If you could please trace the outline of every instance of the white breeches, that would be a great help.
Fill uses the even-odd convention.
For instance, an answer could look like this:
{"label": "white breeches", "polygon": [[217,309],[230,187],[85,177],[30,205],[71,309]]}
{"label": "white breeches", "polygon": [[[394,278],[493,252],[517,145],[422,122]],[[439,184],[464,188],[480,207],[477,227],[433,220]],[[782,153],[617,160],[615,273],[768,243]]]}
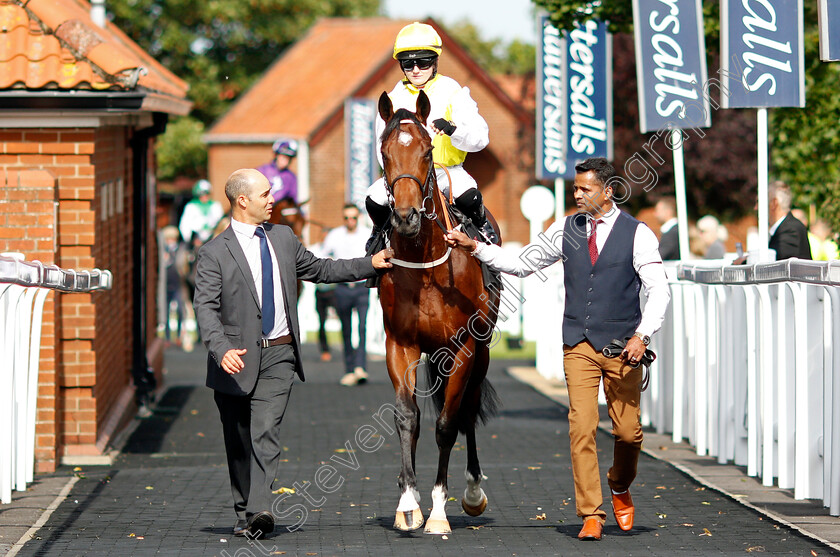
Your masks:
{"label": "white breeches", "polygon": [[[469,190],[477,187],[477,183],[464,169],[462,165],[447,167],[447,169],[452,181],[452,192],[453,200]],[[378,205],[387,206],[389,203],[387,191],[385,185],[384,178],[380,178],[370,186],[367,192],[367,196]],[[435,168],[438,186],[445,195],[449,196],[449,182],[446,171],[443,168],[437,167]]]}

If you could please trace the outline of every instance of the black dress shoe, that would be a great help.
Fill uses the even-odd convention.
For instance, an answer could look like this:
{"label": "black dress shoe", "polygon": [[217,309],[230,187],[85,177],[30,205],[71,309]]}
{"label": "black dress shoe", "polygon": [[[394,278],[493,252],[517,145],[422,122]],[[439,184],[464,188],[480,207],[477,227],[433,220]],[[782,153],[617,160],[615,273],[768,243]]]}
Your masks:
{"label": "black dress shoe", "polygon": [[248,526],[247,520],[243,519],[237,519],[237,520],[233,528],[233,536],[245,536]]}
{"label": "black dress shoe", "polygon": [[263,511],[252,515],[248,522],[247,536],[252,539],[261,539],[273,532],[274,528],[274,522],[273,515],[267,511]]}

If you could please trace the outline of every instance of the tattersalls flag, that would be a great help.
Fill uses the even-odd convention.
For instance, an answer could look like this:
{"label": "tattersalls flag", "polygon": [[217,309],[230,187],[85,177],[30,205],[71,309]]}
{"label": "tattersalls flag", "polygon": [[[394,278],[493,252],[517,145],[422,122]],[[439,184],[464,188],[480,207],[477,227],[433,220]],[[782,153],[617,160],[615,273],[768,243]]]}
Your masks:
{"label": "tattersalls flag", "polygon": [[611,37],[602,21],[590,20],[579,24],[570,32],[561,32],[551,24],[547,17],[543,16],[539,18],[541,33],[537,63],[537,176],[541,179],[574,178],[574,164],[589,157],[604,157],[611,161],[613,154],[612,111],[612,60]]}
{"label": "tattersalls flag", "polygon": [[364,211],[367,188],[379,177],[379,169],[376,154],[375,122],[376,114],[376,104],[372,99],[354,98],[345,101],[346,158],[347,194],[347,201],[354,203]]}
{"label": "tattersalls flag", "polygon": [[840,60],[840,0],[818,0],[819,14],[820,48],[820,58],[824,61],[836,61]]}
{"label": "tattersalls flag", "polygon": [[727,92],[722,98],[723,108],[788,107],[805,107],[803,28],[803,0],[721,0],[721,73],[723,90]]}
{"label": "tattersalls flag", "polygon": [[701,0],[633,0],[638,90],[640,113],[640,126],[642,133],[669,128],[702,128],[711,126],[711,114],[709,96],[705,93],[707,82],[706,57]]}

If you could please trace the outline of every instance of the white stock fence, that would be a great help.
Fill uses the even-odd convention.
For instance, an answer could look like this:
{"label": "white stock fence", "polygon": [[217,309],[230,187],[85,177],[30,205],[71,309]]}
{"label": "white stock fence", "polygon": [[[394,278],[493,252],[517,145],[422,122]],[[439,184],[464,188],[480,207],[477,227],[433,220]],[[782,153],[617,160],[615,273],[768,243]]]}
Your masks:
{"label": "white stock fence", "polygon": [[12,489],[25,492],[26,484],[34,480],[34,459],[36,412],[43,309],[46,298],[50,291],[79,293],[110,289],[112,285],[112,274],[106,270],[78,271],[43,265],[40,261],[25,262],[23,254],[3,253],[0,257],[0,358],[2,365],[0,376],[0,504],[10,503]]}
{"label": "white stock fence", "polygon": [[795,499],[821,499],[833,516],[840,516],[840,261],[820,262],[793,260],[744,266],[697,264],[679,264],[670,286],[672,300],[662,329],[653,339],[658,357],[651,371],[651,383],[642,403],[642,424],[654,427],[658,433],[670,433],[675,443],[687,439],[699,455],[715,456],[718,462],[745,466],[749,476],[760,477],[763,484],[793,490]]}

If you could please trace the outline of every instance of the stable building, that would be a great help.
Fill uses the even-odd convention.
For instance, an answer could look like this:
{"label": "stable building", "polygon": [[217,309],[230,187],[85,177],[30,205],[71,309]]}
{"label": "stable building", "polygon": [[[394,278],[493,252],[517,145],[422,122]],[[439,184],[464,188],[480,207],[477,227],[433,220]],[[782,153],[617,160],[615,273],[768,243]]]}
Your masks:
{"label": "stable building", "polygon": [[[208,176],[214,188],[214,197],[227,206],[223,191],[225,180],[235,169],[256,167],[273,159],[271,144],[281,136],[297,140],[300,148],[292,167],[299,178],[299,201],[307,202],[305,208],[311,223],[323,228],[341,225],[341,208],[349,199],[357,203],[361,194],[358,185],[351,192],[348,160],[351,155],[348,138],[349,102],[358,99],[376,101],[383,91],[390,91],[404,75],[392,57],[394,40],[399,30],[412,21],[381,18],[346,19],[336,18],[320,20],[298,41],[290,47],[204,136],[208,146]],[[438,70],[469,89],[490,129],[490,145],[482,151],[467,155],[465,167],[477,181],[486,205],[497,219],[504,239],[527,243],[529,227],[519,208],[520,197],[533,181],[533,114],[512,99],[499,84],[472,59],[434,20],[427,19],[444,41]],[[309,241],[319,241],[321,230],[309,228]]]}
{"label": "stable building", "polygon": [[171,115],[187,115],[192,105],[186,100],[187,84],[171,73],[105,19],[104,7],[93,8],[82,0],[6,0],[0,3],[0,252],[21,252],[29,262],[35,260],[69,269],[107,269],[113,273],[113,289],[89,294],[50,293],[45,306],[36,421],[36,471],[49,472],[60,463],[107,462],[106,447],[122,423],[137,413],[135,396],[151,389],[162,366],[162,341],[155,338],[156,320],[157,250],[155,214],[154,143]]}

